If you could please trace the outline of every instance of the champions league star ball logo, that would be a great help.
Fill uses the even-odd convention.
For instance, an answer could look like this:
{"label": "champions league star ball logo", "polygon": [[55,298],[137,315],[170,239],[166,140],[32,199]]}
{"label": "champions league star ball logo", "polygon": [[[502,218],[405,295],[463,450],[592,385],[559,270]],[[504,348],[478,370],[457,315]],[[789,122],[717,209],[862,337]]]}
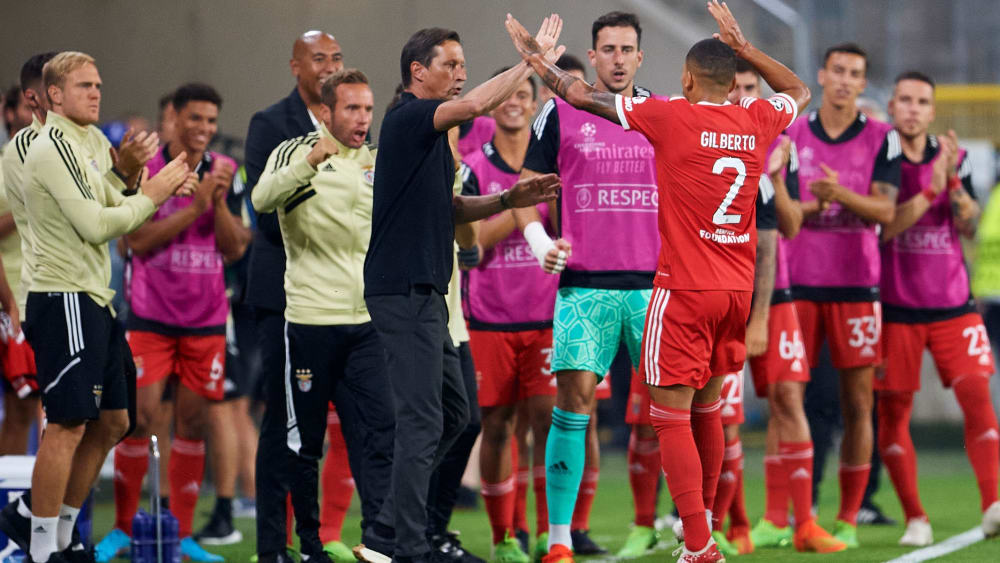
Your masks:
{"label": "champions league star ball logo", "polygon": [[585,122],[580,129],[580,133],[586,137],[593,137],[596,135],[597,129],[595,124],[591,122]]}
{"label": "champions league star ball logo", "polygon": [[303,392],[310,392],[312,385],[312,380],[313,376],[311,369],[305,368],[303,369],[296,369],[295,377],[298,381],[298,388]]}

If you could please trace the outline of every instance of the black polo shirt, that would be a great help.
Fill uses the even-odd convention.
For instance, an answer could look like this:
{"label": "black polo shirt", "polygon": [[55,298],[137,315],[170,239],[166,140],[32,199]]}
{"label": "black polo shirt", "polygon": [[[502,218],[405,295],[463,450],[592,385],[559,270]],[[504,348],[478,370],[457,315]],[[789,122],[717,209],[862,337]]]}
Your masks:
{"label": "black polo shirt", "polygon": [[454,234],[452,191],[455,179],[454,162],[446,133],[435,130],[433,120],[436,109],[444,100],[419,99],[409,92],[404,92],[399,102],[386,113],[381,126],[374,178],[371,240],[364,267],[365,296],[396,294],[407,294],[415,285],[429,285],[442,294],[446,294],[453,268]]}

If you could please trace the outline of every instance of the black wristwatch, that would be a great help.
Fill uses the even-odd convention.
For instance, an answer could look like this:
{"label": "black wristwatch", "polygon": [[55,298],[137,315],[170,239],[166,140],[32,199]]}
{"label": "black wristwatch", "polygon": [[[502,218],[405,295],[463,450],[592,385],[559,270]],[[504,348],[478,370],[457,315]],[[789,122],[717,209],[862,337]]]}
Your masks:
{"label": "black wristwatch", "polygon": [[509,193],[509,190],[506,190],[500,193],[499,201],[501,205],[502,209],[506,210],[511,208],[508,197]]}

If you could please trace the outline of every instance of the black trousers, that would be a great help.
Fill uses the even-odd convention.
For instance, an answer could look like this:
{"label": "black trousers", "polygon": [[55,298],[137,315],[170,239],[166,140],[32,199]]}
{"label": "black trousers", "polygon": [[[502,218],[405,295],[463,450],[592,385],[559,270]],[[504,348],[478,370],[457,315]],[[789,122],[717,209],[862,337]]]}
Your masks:
{"label": "black trousers", "polygon": [[481,430],[481,416],[479,408],[475,367],[468,341],[460,343],[458,350],[465,389],[470,408],[470,417],[469,422],[449,450],[432,476],[429,492],[428,519],[428,536],[442,536],[446,533],[449,522],[456,503],[458,490],[476,440]]}
{"label": "black trousers", "polygon": [[[285,391],[285,369],[286,355],[283,312],[255,308],[254,313],[257,335],[257,344],[261,358],[261,374],[266,408],[261,425],[256,462],[257,542],[257,553],[262,556],[284,552],[286,544],[286,496],[292,492],[296,520],[301,524],[313,520],[316,495],[307,493],[308,487],[292,488],[291,484],[297,481],[318,482],[318,469],[299,468],[304,473],[296,473],[294,459],[287,445],[287,431],[288,413]],[[358,405],[337,396],[348,391],[339,385],[335,394],[342,429],[348,449],[349,462],[362,503],[362,529],[372,523],[380,508],[383,497],[388,491],[387,481],[388,468],[370,473],[366,468],[365,455],[376,456],[366,452],[365,443],[372,431],[364,427]],[[388,457],[389,444],[374,442],[370,448],[380,448],[382,457]],[[307,549],[315,549],[315,545],[303,545]]]}
{"label": "black trousers", "polygon": [[368,296],[366,300],[372,320],[385,348],[394,401],[396,426],[391,486],[377,519],[377,525],[364,530],[363,541],[374,548],[390,552],[397,556],[410,557],[427,554],[431,550],[426,538],[428,494],[432,474],[469,421],[469,404],[458,356],[447,331],[448,314],[443,296],[428,286],[417,286],[407,294]]}
{"label": "black trousers", "polygon": [[284,381],[285,404],[287,412],[286,445],[292,456],[292,473],[291,488],[296,518],[296,529],[303,546],[313,546],[306,553],[322,548],[319,538],[318,497],[318,462],[322,457],[329,401],[335,402],[346,437],[361,435],[364,439],[347,442],[349,456],[360,462],[360,470],[353,471],[362,502],[363,528],[377,515],[390,482],[395,424],[384,350],[372,324],[327,326],[286,323],[284,336],[288,351]]}

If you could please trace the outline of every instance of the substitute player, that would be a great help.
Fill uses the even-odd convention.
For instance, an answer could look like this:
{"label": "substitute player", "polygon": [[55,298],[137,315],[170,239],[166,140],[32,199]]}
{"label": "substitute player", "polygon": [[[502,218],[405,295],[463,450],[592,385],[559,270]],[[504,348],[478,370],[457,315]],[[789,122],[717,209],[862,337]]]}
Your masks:
{"label": "substitute player", "polygon": [[[515,223],[512,212],[506,211],[480,223],[479,243],[483,256],[481,263],[466,273],[466,294],[465,307],[470,329],[470,342],[476,367],[483,429],[480,457],[483,496],[493,532],[494,560],[512,563],[527,563],[530,559],[515,539],[514,517],[515,479],[512,466],[511,441],[517,403],[526,402],[526,422],[534,437],[534,459],[544,460],[544,438],[547,434],[555,392],[551,384],[552,315],[558,279],[533,267],[536,261]],[[467,195],[486,195],[507,189],[517,181],[531,138],[531,119],[536,110],[537,84],[530,77],[505,101],[490,113],[498,126],[493,138],[463,160],[463,193]],[[548,204],[535,207],[548,221]],[[544,530],[539,527],[539,541],[543,541]],[[544,502],[536,502],[537,510],[544,508]]]}
{"label": "substitute player", "polygon": [[[20,76],[21,91],[25,104],[31,109],[32,119],[30,124],[15,132],[3,152],[2,160],[4,192],[1,196],[9,207],[16,231],[5,237],[4,243],[17,240],[20,247],[7,249],[3,254],[5,271],[10,270],[7,277],[14,293],[19,318],[23,320],[34,260],[31,244],[32,239],[26,216],[23,185],[24,161],[31,143],[45,123],[45,116],[51,105],[42,87],[42,70],[45,63],[55,56],[56,52],[35,54],[22,65]],[[3,353],[3,373],[4,417],[0,431],[0,455],[23,455],[27,453],[29,435],[32,424],[38,417],[40,398],[34,376],[36,372],[33,353],[19,330],[8,343]],[[19,271],[12,270],[15,265],[19,265]]]}
{"label": "substitute player", "polygon": [[[525,58],[555,92],[573,105],[610,120],[618,120],[625,129],[635,128],[650,139],[656,151],[658,189],[661,197],[659,220],[663,241],[644,339],[643,368],[652,398],[651,412],[660,442],[663,467],[686,532],[680,561],[723,561],[711,537],[704,507],[714,494],[724,451],[719,396],[722,375],[737,371],[745,359],[744,337],[752,287],[756,238],[754,201],[766,149],[809,100],[809,90],[791,71],[747,43],[728,8],[715,2],[708,5],[726,42],[715,39],[700,41],[689,51],[681,81],[685,96],[669,101],[614,95],[594,89],[545,62],[537,53],[537,47],[517,21],[508,17],[507,28]],[[747,97],[738,105],[725,104],[728,93],[734,87],[735,51],[752,64],[779,94],[764,102]],[[551,549],[548,561],[570,561],[573,555],[564,544]]]}
{"label": "substitute player", "polygon": [[801,192],[805,221],[799,236],[789,242],[789,276],[804,339],[806,357],[815,368],[823,338],[828,341],[834,366],[838,369],[844,431],[839,472],[841,499],[834,535],[850,547],[858,547],[856,521],[869,475],[872,443],[872,383],[875,367],[881,360],[881,309],[879,298],[878,224],[885,225],[893,220],[900,167],[899,135],[887,124],[866,118],[856,107],[856,101],[866,84],[867,55],[858,45],[846,44],[828,48],[818,80],[823,89],[822,106],[787,129],[798,149],[800,182],[809,188]]}
{"label": "substitute player", "polygon": [[198,175],[198,185],[192,197],[174,197],[153,215],[153,219],[125,238],[131,254],[128,295],[131,311],[126,324],[128,340],[136,359],[138,423],[135,433],[116,448],[115,467],[116,527],[98,544],[97,557],[106,561],[128,544],[131,522],[138,505],[143,477],[147,470],[149,437],[158,415],[169,376],[176,375],[178,382],[174,399],[174,431],[168,467],[172,513],[178,518],[182,553],[197,561],[220,561],[221,557],[205,552],[192,537],[192,521],[203,474],[209,403],[222,400],[224,391],[225,326],[228,309],[222,263],[236,261],[243,255],[250,240],[250,232],[225,204],[236,166],[231,159],[206,148],[216,133],[222,99],[212,86],[192,82],[176,89],[172,102],[176,112],[174,140],[164,145],[146,166],[152,178],[175,156],[184,152],[188,166]]}
{"label": "substitute player", "polygon": [[189,178],[184,153],[168,163],[158,177],[141,182],[141,193],[127,198],[120,193],[136,183],[122,181],[122,177],[138,180],[142,167],[132,168],[112,159],[109,141],[92,126],[99,118],[101,80],[93,58],[80,52],[62,52],[47,63],[43,70],[44,89],[52,104],[43,127],[29,149],[24,165],[26,214],[32,233],[36,261],[27,302],[28,338],[37,355],[38,379],[48,422],[38,451],[32,479],[30,560],[42,563],[69,545],[76,517],[110,448],[129,430],[129,384],[126,369],[128,346],[109,306],[113,291],[109,289],[110,260],[107,241],[137,228]]}
{"label": "substitute player", "polygon": [[909,429],[914,393],[920,389],[920,372],[923,350],[930,349],[944,386],[953,388],[964,417],[966,450],[980,489],[983,532],[989,537],[1000,532],[1000,503],[998,499],[998,471],[1000,448],[997,419],[990,400],[989,379],[995,366],[982,318],[975,310],[960,239],[974,237],[980,211],[971,184],[971,165],[965,151],[959,148],[953,131],[942,137],[927,134],[934,117],[934,80],[919,71],[900,74],[888,107],[901,141],[903,156],[900,196],[894,220],[882,231],[882,280],[886,366],[874,383],[878,391],[878,447],[900,500],[908,524],[899,544],[919,547],[933,543],[932,528],[920,501],[917,485],[916,455]]}
{"label": "substitute player", "polygon": [[[555,241],[546,233],[537,210],[529,209],[514,214],[532,251],[545,271],[560,275],[555,311],[552,369],[557,375],[557,396],[546,447],[546,497],[549,519],[549,550],[555,545],[571,546],[580,554],[603,552],[585,532],[572,526],[584,473],[597,471],[593,460],[587,465],[584,445],[595,402],[595,387],[606,375],[623,337],[634,367],[639,365],[642,328],[651,292],[656,250],[659,244],[655,223],[657,200],[652,146],[643,136],[623,130],[555,97],[546,104],[533,125],[536,139],[529,150],[521,176],[558,172],[567,188],[560,201],[558,232],[562,235]],[[588,54],[597,75],[594,87],[610,95],[649,96],[649,91],[635,85],[634,77],[642,63],[641,26],[634,13],[611,12],[598,18],[592,25],[592,48]],[[658,471],[650,471],[631,479],[637,519],[621,556],[639,555],[656,542],[652,510],[644,510],[655,495]],[[635,434],[646,441],[655,436],[649,425]]]}

